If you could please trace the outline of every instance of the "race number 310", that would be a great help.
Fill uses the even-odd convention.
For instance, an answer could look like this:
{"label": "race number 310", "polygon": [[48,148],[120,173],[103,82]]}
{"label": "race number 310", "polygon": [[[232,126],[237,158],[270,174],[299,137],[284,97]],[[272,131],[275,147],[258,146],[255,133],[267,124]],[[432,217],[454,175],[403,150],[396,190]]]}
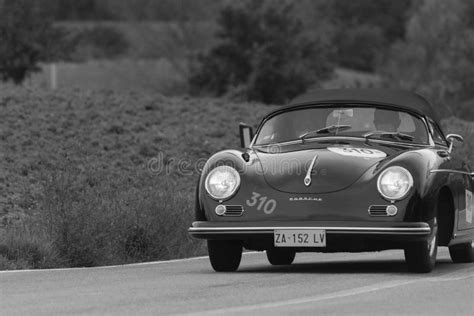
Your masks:
{"label": "race number 310", "polygon": [[264,196],[256,192],[252,192],[252,197],[246,201],[246,204],[250,207],[256,207],[258,211],[262,210],[266,214],[271,214],[275,209],[277,205],[277,204],[276,200],[272,199],[270,199],[266,196]]}

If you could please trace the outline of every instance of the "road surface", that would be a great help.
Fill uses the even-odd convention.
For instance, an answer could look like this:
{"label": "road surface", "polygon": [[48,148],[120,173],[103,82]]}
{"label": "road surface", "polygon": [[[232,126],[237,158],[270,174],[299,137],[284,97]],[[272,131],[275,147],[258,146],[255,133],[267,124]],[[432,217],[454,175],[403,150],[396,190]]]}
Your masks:
{"label": "road surface", "polygon": [[446,248],[440,248],[437,265],[431,274],[414,274],[407,272],[402,251],[391,251],[376,253],[342,254],[298,254],[293,266],[277,267],[269,265],[263,253],[245,253],[240,268],[237,273],[214,273],[206,257],[157,263],[97,268],[8,272],[0,272],[0,314],[5,315],[45,314],[175,314],[226,315],[325,314],[348,315],[418,314],[427,315],[474,315],[474,264],[452,264]]}

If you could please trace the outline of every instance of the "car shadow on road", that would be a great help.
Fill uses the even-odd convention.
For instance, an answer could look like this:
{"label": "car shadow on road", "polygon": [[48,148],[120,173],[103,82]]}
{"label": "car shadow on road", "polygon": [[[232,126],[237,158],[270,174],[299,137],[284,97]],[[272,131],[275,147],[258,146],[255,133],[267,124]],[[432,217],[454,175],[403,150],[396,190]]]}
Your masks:
{"label": "car shadow on road", "polygon": [[[403,259],[383,260],[375,260],[339,261],[309,262],[301,263],[295,263],[291,265],[284,266],[260,265],[247,266],[243,262],[237,273],[303,273],[326,274],[355,274],[366,273],[375,274],[380,273],[413,274],[408,271],[406,263]],[[437,263],[434,271],[435,273],[451,270],[457,266],[447,259],[441,259],[437,261]]]}

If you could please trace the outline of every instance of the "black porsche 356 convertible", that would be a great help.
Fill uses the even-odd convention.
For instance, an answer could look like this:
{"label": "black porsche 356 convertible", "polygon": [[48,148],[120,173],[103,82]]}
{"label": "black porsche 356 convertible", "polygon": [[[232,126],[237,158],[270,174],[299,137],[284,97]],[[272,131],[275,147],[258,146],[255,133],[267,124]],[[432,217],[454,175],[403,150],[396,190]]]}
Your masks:
{"label": "black porsche 356 convertible", "polygon": [[409,270],[416,272],[430,272],[435,265],[438,246],[448,246],[453,262],[472,262],[474,233],[472,193],[474,189],[473,172],[467,164],[456,157],[455,143],[464,141],[460,135],[451,134],[445,136],[438,123],[436,114],[431,104],[419,95],[407,91],[368,89],[343,89],[339,90],[321,90],[298,97],[288,105],[273,111],[263,118],[254,136],[251,128],[241,123],[240,127],[242,150],[227,150],[216,153],[205,164],[197,189],[194,221],[188,231],[193,237],[206,239],[211,264],[215,271],[234,271],[239,267],[243,249],[266,251],[269,262],[274,265],[290,265],[298,252],[352,252],[403,249]]}

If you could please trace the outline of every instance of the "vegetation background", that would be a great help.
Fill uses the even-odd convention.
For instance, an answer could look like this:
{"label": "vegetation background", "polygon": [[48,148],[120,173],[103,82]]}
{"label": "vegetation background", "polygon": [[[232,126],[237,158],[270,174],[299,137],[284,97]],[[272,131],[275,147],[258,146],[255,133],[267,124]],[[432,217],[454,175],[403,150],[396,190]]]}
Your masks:
{"label": "vegetation background", "polygon": [[[0,269],[12,269],[102,265],[193,256],[204,253],[203,243],[188,238],[186,230],[192,220],[195,184],[199,175],[198,165],[216,151],[238,145],[238,122],[243,121],[255,126],[264,114],[298,93],[318,87],[401,87],[417,91],[434,101],[443,117],[443,130],[464,135],[467,142],[455,151],[474,167],[474,13],[474,2],[467,0],[352,0],[269,0],[265,1],[161,0],[0,0],[0,75],[4,81],[0,86]],[[57,78],[57,87],[52,87],[52,70]]]}

